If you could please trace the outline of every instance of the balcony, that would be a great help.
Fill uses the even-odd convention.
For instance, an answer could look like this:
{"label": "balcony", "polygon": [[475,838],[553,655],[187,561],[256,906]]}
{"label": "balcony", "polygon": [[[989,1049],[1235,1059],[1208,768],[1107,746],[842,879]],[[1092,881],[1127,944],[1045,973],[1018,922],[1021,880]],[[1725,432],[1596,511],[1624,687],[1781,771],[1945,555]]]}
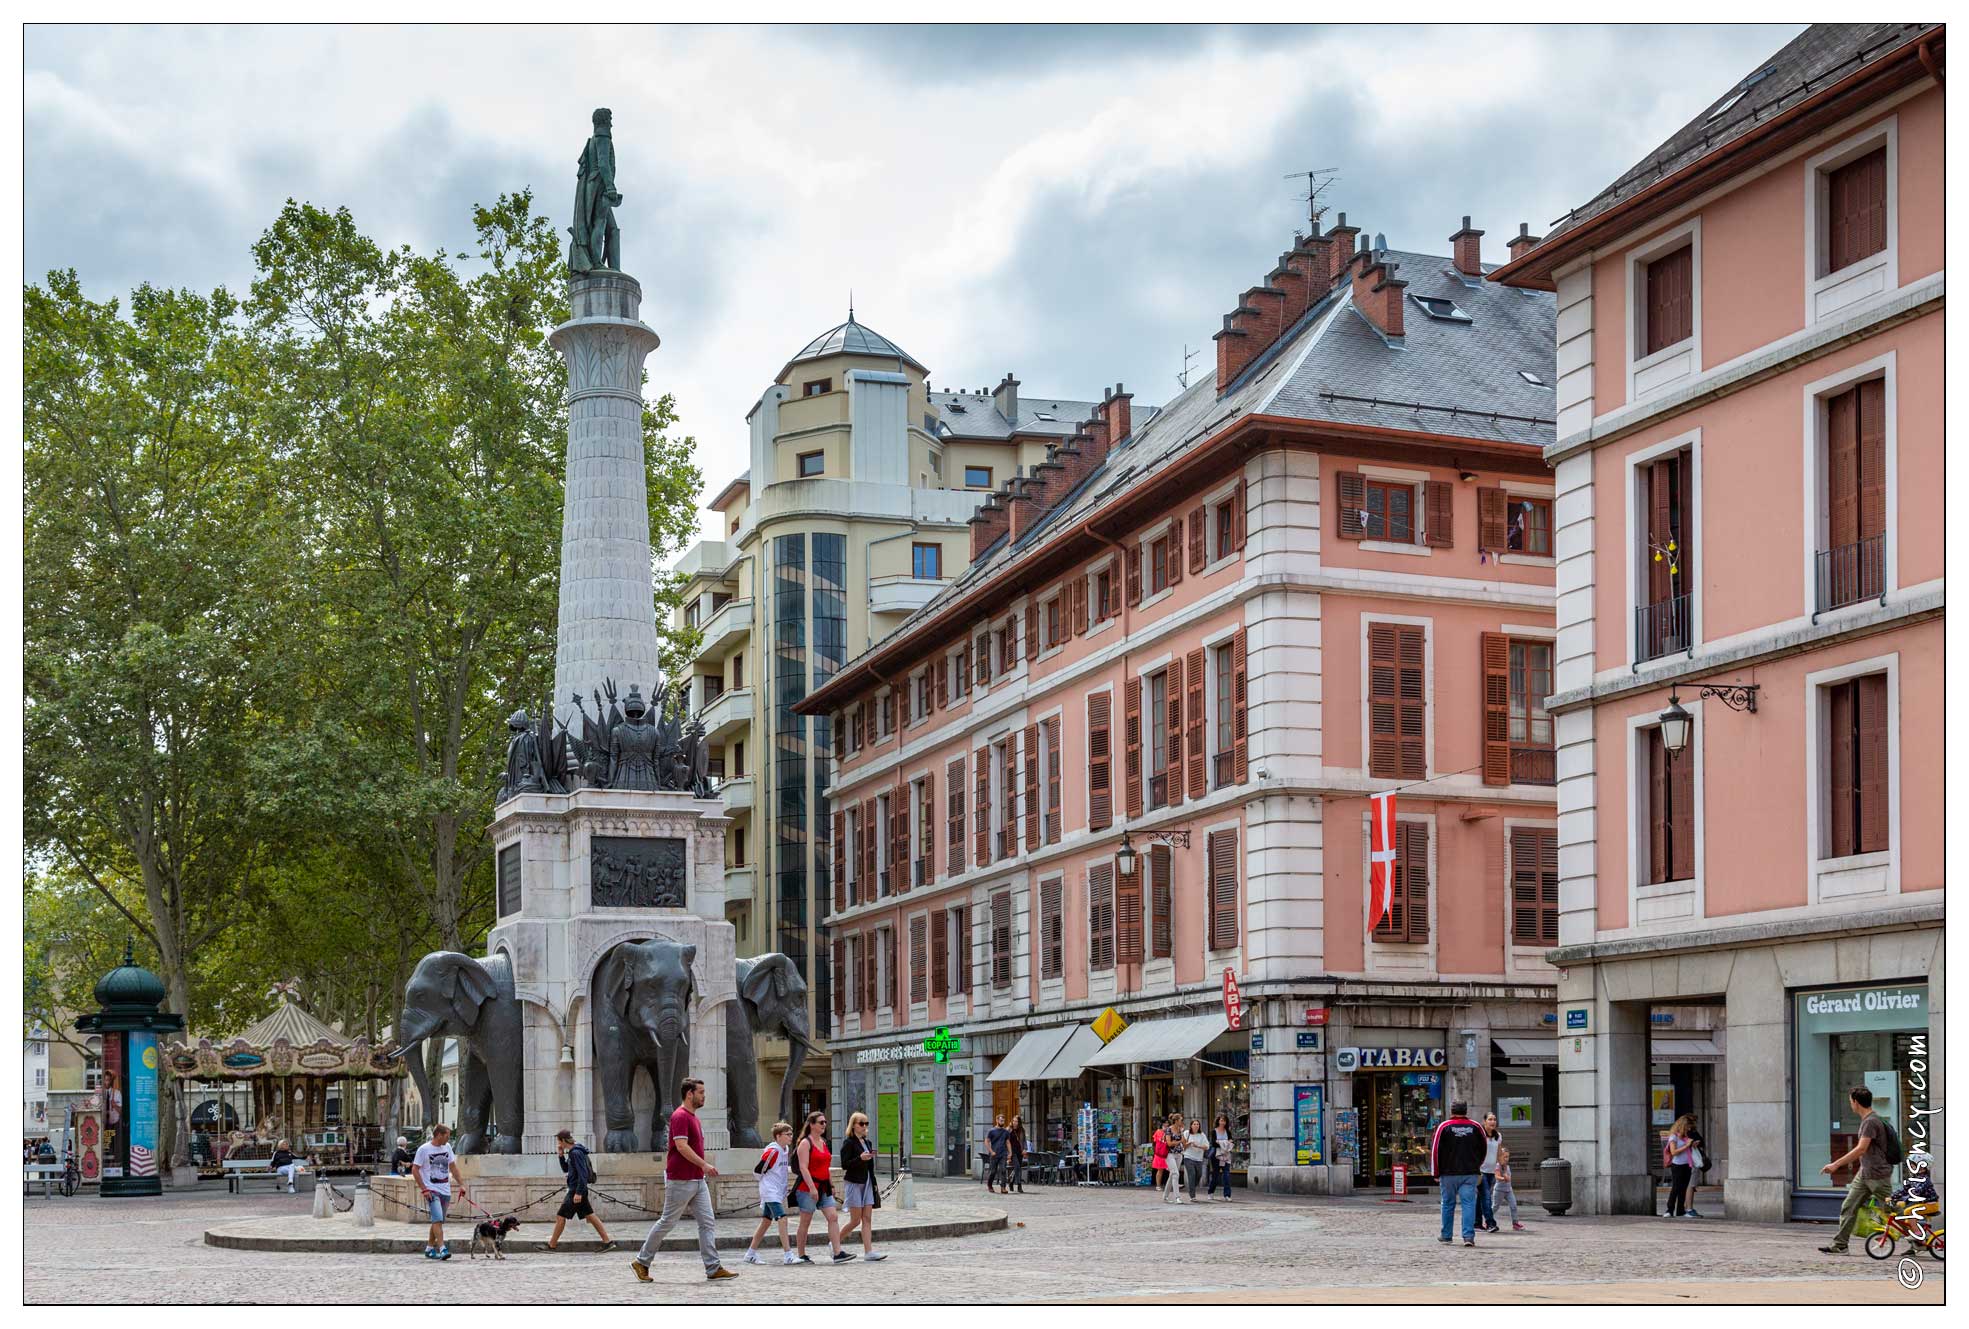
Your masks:
{"label": "balcony", "polygon": [[1554,748],[1546,747],[1514,747],[1511,751],[1511,783],[1550,786],[1556,784],[1556,760]]}
{"label": "balcony", "polygon": [[871,612],[880,613],[912,613],[925,605],[942,589],[949,584],[948,580],[921,578],[910,576],[879,576],[871,579],[869,588]]}
{"label": "balcony", "polygon": [[696,716],[705,726],[707,737],[711,742],[722,742],[741,729],[750,725],[753,712],[753,693],[750,688],[730,689],[704,705]]}
{"label": "balcony", "polygon": [[752,865],[727,867],[724,873],[724,900],[728,913],[734,906],[749,905],[753,899],[755,874]]}
{"label": "balcony", "polygon": [[696,659],[699,663],[726,659],[734,651],[742,648],[749,637],[752,624],[753,601],[750,596],[728,601],[704,622],[702,641]]}
{"label": "balcony", "polygon": [[1815,622],[1818,614],[1873,598],[1885,603],[1884,537],[1882,533],[1839,548],[1818,551],[1815,558]]}
{"label": "balcony", "polygon": [[674,566],[673,571],[686,579],[720,576],[729,564],[731,555],[737,551],[728,549],[724,540],[701,540],[691,547]]}
{"label": "balcony", "polygon": [[719,790],[728,816],[753,809],[755,796],[753,778],[748,775],[724,781]]}
{"label": "balcony", "polygon": [[1651,605],[1635,609],[1635,665],[1678,652],[1693,652],[1691,624],[1691,597],[1686,593]]}

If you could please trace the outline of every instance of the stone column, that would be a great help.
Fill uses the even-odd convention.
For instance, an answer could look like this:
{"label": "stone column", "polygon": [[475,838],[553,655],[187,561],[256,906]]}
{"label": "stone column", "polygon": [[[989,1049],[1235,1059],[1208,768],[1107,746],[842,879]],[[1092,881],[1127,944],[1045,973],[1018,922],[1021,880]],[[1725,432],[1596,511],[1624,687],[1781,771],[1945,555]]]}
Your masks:
{"label": "stone column", "polygon": [[567,363],[569,418],[554,708],[562,724],[574,716],[573,694],[589,697],[609,677],[625,692],[632,683],[646,690],[658,680],[658,657],[643,441],[641,377],[644,358],[660,344],[658,336],[638,319],[642,289],[634,279],[621,273],[595,272],[570,279],[571,318],[549,337]]}

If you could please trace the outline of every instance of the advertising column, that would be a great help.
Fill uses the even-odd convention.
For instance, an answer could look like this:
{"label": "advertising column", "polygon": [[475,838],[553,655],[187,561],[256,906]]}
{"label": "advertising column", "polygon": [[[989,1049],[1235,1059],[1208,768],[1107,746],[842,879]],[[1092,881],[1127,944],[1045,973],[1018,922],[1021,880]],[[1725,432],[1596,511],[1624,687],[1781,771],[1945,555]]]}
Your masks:
{"label": "advertising column", "polygon": [[159,1055],[156,1035],[148,1031],[133,1031],[128,1034],[127,1161],[128,1175],[132,1177],[154,1177],[158,1175],[158,1139]]}

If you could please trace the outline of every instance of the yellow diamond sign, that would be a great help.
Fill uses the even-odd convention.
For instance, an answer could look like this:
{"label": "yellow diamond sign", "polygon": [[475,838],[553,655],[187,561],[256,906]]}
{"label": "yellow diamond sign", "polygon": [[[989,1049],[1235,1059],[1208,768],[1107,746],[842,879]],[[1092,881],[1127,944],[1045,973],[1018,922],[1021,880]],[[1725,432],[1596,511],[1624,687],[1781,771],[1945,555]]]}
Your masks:
{"label": "yellow diamond sign", "polygon": [[1104,1010],[1092,1023],[1092,1028],[1105,1044],[1110,1042],[1127,1027],[1127,1022],[1113,1007]]}

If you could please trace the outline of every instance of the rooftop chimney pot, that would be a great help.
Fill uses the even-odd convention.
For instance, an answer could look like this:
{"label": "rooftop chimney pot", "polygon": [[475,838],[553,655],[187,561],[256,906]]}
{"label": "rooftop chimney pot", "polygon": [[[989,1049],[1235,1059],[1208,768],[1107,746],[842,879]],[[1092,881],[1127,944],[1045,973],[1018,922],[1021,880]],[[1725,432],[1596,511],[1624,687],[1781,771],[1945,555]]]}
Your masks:
{"label": "rooftop chimney pot", "polygon": [[1460,229],[1449,238],[1452,244],[1452,262],[1457,271],[1467,276],[1479,277],[1483,274],[1479,243],[1484,232],[1472,227],[1470,216],[1464,215]]}

